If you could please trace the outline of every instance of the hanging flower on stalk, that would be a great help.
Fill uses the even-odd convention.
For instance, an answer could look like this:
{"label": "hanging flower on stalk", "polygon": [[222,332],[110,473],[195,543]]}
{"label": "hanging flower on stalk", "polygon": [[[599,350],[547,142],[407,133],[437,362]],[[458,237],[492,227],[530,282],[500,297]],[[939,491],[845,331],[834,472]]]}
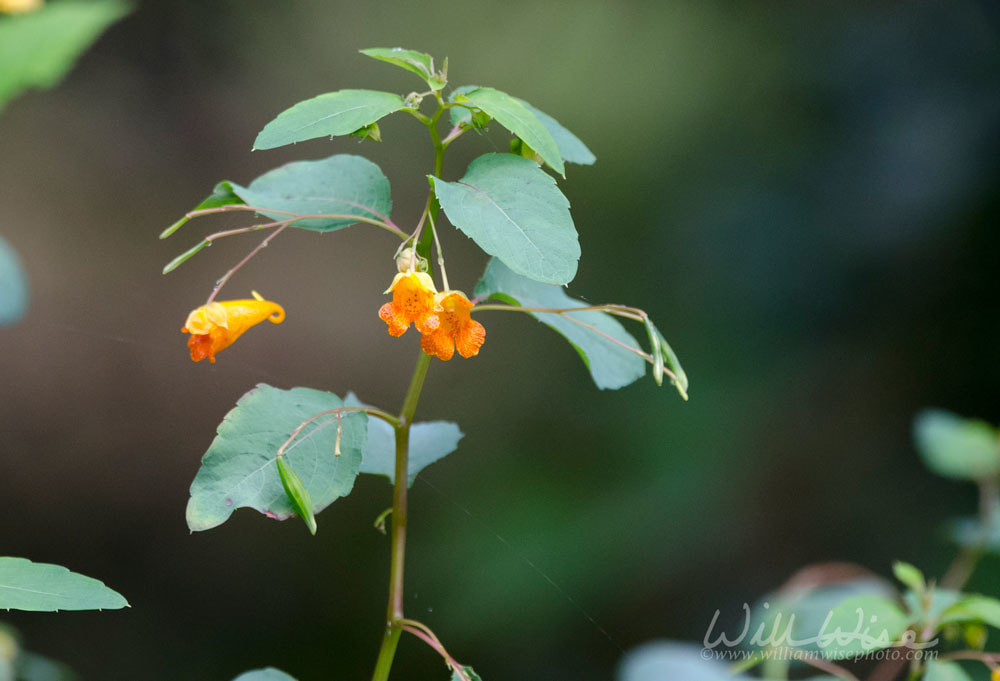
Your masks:
{"label": "hanging flower on stalk", "polygon": [[198,362],[207,357],[211,363],[215,363],[215,354],[228,347],[248,329],[266,319],[278,325],[285,319],[284,309],[276,303],[264,299],[254,291],[253,299],[212,302],[193,310],[188,317],[182,332],[191,334],[188,343],[192,361]]}
{"label": "hanging flower on stalk", "polygon": [[435,356],[444,361],[450,360],[456,348],[462,357],[467,358],[477,355],[485,340],[485,329],[482,324],[471,319],[470,314],[473,304],[461,291],[449,291],[438,294],[437,301],[443,310],[438,314],[440,323],[437,329],[423,335],[421,339],[421,347],[426,354]]}

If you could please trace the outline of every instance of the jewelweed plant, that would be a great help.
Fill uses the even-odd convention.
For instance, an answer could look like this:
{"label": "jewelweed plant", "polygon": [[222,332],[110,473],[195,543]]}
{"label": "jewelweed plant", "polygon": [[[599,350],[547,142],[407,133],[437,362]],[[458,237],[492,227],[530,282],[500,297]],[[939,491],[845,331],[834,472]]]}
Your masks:
{"label": "jewelweed plant", "polygon": [[[374,48],[361,53],[414,73],[426,89],[403,95],[373,90],[340,90],[303,101],[282,112],[259,132],[253,147],[262,151],[321,137],[353,136],[380,142],[379,120],[391,114],[407,114],[423,127],[435,152],[426,201],[416,225],[400,225],[391,218],[390,183],[377,165],[360,156],[346,154],[289,163],[263,174],[245,186],[227,180],[160,236],[166,239],[195,217],[227,213],[252,215],[254,223],[209,235],[167,264],[163,273],[171,272],[218,239],[266,231],[264,239],[216,282],[204,304],[192,311],[183,326],[192,360],[209,362],[249,329],[265,320],[280,324],[286,316],[282,306],[255,293],[247,299],[221,300],[217,297],[243,265],[290,227],[328,233],[354,225],[374,226],[373,235],[392,237],[386,248],[388,302],[372,314],[372,333],[383,321],[390,336],[405,336],[412,325],[421,338],[416,365],[399,409],[370,406],[354,396],[301,387],[285,390],[261,384],[243,396],[219,427],[191,487],[186,521],[193,532],[222,525],[237,508],[248,507],[279,520],[298,515],[315,535],[317,513],[350,492],[359,473],[385,475],[393,483],[392,507],[376,521],[380,527],[390,526],[391,548],[385,628],[372,679],[387,680],[401,634],[407,633],[438,651],[456,680],[471,681],[479,677],[449,653],[432,629],[403,612],[408,489],[422,468],[455,450],[462,433],[453,422],[414,422],[422,386],[433,361],[475,357],[485,345],[492,313],[527,313],[563,335],[581,355],[598,388],[621,388],[644,376],[648,364],[658,385],[666,379],[686,400],[688,380],[669,344],[643,309],[617,304],[590,305],[568,296],[562,287],[574,280],[581,252],[569,202],[558,187],[567,163],[591,165],[596,159],[584,143],[550,116],[518,98],[491,87],[463,86],[448,90],[447,58],[438,70],[431,56],[410,50]],[[445,251],[450,235],[443,217],[492,257],[469,295],[452,285],[447,273]],[[469,133],[497,125],[511,132],[510,152],[479,155],[459,179],[445,178],[442,171],[445,152]],[[286,678],[271,669],[248,672],[241,680]],[[645,349],[621,322],[631,323],[648,342]]]}

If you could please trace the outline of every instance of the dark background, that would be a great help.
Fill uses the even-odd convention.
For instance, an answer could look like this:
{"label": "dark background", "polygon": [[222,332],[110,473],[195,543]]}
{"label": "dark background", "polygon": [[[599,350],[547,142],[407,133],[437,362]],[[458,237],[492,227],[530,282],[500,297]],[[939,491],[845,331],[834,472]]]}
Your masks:
{"label": "dark background", "polygon": [[[228,285],[230,298],[256,289],[287,306],[287,322],[257,329],[210,366],[190,362],[179,327],[218,277],[256,244],[256,236],[225,240],[165,278],[161,266],[209,231],[243,224],[238,217],[191,223],[168,242],[155,237],[224,178],[243,183],[288,160],[361,152],[379,163],[393,183],[395,221],[411,226],[421,208],[433,156],[424,130],[407,116],[382,121],[382,145],[341,138],[251,154],[254,134],[281,110],[317,93],[356,86],[407,93],[421,85],[412,75],[356,54],[363,47],[400,45],[451,58],[450,82],[489,84],[531,101],[577,133],[599,157],[594,167],[570,166],[564,183],[585,252],[572,295],[645,307],[672,342],[692,379],[689,404],[647,380],[617,392],[598,392],[577,356],[560,337],[526,317],[482,316],[490,334],[479,358],[434,364],[419,411],[421,417],[454,419],[467,434],[458,452],[428,469],[413,490],[407,578],[409,614],[432,625],[453,654],[488,679],[609,680],[622,651],[651,638],[700,639],[717,607],[730,617],[807,562],[854,560],[885,574],[896,557],[941,574],[952,551],[937,531],[946,518],[974,510],[973,487],[935,478],[918,463],[909,432],[914,411],[929,404],[998,422],[1000,146],[1000,16],[991,2],[486,2],[203,2],[140,3],[137,12],[111,29],[57,90],[23,96],[0,115],[0,230],[21,255],[32,284],[31,310],[21,324],[0,331],[0,551],[96,575],[128,598],[133,608],[115,613],[6,614],[35,650],[72,663],[86,679],[230,679],[245,669],[274,664],[302,680],[369,678],[381,633],[389,544],[370,524],[391,501],[384,479],[359,478],[355,492],[319,516],[319,535],[242,510],[221,528],[190,536],[183,520],[188,486],[223,414],[256,382],[357,392],[367,401],[397,410],[417,352],[416,334],[392,340],[377,317],[396,242],[374,229],[284,234]],[[416,639],[403,639],[393,679],[446,679],[444,665]],[[470,291],[486,260],[449,227],[446,245],[453,284]],[[471,158],[507,144],[496,130],[484,139],[468,134],[450,149],[444,177],[458,178]],[[996,593],[1000,567],[988,563],[973,586]]]}

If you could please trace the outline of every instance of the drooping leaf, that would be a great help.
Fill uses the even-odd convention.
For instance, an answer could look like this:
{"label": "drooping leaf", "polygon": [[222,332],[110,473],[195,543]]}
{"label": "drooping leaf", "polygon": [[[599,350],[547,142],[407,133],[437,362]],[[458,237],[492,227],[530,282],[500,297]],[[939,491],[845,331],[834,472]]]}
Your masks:
{"label": "drooping leaf", "polygon": [[580,254],[578,236],[569,211],[569,202],[557,187],[552,177],[540,169],[534,162],[514,155],[490,153],[473,160],[460,182],[447,182],[433,177],[434,188],[442,208],[452,223],[470,237],[486,252],[497,257],[513,271],[535,280],[551,284],[565,284],[572,280],[576,273]]}
{"label": "drooping leaf", "polygon": [[923,681],[973,681],[972,677],[956,662],[953,661],[929,659],[923,677]]}
{"label": "drooping leaf", "polygon": [[434,72],[433,60],[431,56],[420,52],[396,47],[398,48],[371,48],[360,50],[361,54],[393,64],[419,76],[434,90],[440,90],[447,84]]}
{"label": "drooping leaf", "polygon": [[[275,461],[277,451],[299,425],[317,414],[344,406],[340,398],[331,393],[306,388],[280,389],[261,383],[256,388],[244,395],[219,426],[217,435],[203,458],[201,467],[192,483],[187,511],[187,524],[192,531],[208,530],[225,522],[237,508],[248,507],[280,520],[291,517],[293,508],[279,478]],[[352,490],[367,442],[367,416],[362,412],[346,412],[341,415],[342,428],[341,456],[334,456],[337,427],[335,415],[318,419],[304,429],[294,443],[287,448],[284,455],[301,479],[317,513]]]}
{"label": "drooping leaf", "polygon": [[886,648],[898,641],[911,622],[906,614],[892,601],[880,597],[863,595],[847,599],[832,609],[827,625],[821,633],[823,652],[832,658],[845,658]]}
{"label": "drooping leaf", "polygon": [[[456,450],[459,442],[464,435],[456,424],[442,421],[412,423],[409,438],[408,474],[408,485],[412,486],[419,472],[431,464]],[[368,422],[368,432],[367,445],[360,468],[360,473],[384,475],[393,483],[395,475],[395,432],[391,425],[379,418],[371,417]],[[348,406],[364,406],[353,393],[348,393],[344,403]]]}
{"label": "drooping leaf", "polygon": [[556,141],[540,120],[516,98],[493,88],[482,87],[462,93],[463,100],[482,110],[535,150],[547,164],[561,175],[565,175],[564,163]]}
{"label": "drooping leaf", "polygon": [[0,110],[10,100],[25,90],[32,88],[49,88],[55,86],[73,66],[77,58],[113,23],[128,13],[129,6],[120,0],[62,0],[25,14],[8,16],[0,15]]}
{"label": "drooping leaf", "polygon": [[953,622],[979,622],[1000,629],[1000,600],[991,597],[979,595],[966,595],[940,613],[939,624],[943,625]]}
{"label": "drooping leaf", "polygon": [[237,677],[232,681],[296,681],[293,677],[275,668],[269,667],[245,672]]}
{"label": "drooping leaf", "polygon": [[944,410],[926,410],[916,417],[914,429],[917,447],[926,465],[935,472],[943,476],[960,479],[979,480],[993,477],[1000,473],[1000,446],[995,428],[982,421],[962,418]]}
{"label": "drooping leaf", "polygon": [[567,162],[586,165],[591,165],[596,161],[596,157],[579,138],[563,126],[554,118],[521,99],[516,100],[533,113],[544,126],[556,143],[561,157]]}
{"label": "drooping leaf", "polygon": [[347,135],[405,107],[404,99],[397,94],[378,91],[349,89],[324,94],[298,103],[280,114],[263,128],[256,138],[254,145],[255,150],[271,149],[298,142],[325,136]]}
{"label": "drooping leaf", "polygon": [[22,317],[27,307],[28,297],[28,290],[27,281],[17,255],[4,239],[0,236],[0,326],[14,323]]}
{"label": "drooping leaf", "polygon": [[50,611],[119,609],[128,606],[127,601],[119,594],[95,579],[76,573],[57,565],[33,562],[24,558],[0,557],[0,610]]}
{"label": "drooping leaf", "polygon": [[[657,641],[644,644],[629,651],[621,661],[616,677],[617,681],[732,681],[747,679],[745,675],[733,675],[727,665],[713,656],[711,649],[704,649],[697,645],[670,641]],[[719,651],[723,654],[728,651]]]}
{"label": "drooping leaf", "polygon": [[[618,389],[644,376],[646,362],[639,356],[577,322],[588,325],[621,343],[638,348],[639,344],[614,317],[598,310],[563,314],[531,312],[532,316],[560,333],[573,345],[587,366],[596,385],[602,389]],[[497,259],[492,259],[475,290],[475,296],[486,296],[524,307],[558,309],[584,307],[585,303],[567,296],[561,287],[543,284],[515,274]]]}

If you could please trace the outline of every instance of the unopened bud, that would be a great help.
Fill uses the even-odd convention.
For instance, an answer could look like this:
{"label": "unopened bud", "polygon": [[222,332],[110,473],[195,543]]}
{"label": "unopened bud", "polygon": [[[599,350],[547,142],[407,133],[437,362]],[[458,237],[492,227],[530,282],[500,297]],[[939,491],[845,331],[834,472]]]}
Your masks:
{"label": "unopened bud", "polygon": [[396,259],[397,268],[398,272],[403,273],[413,270],[420,272],[426,272],[428,269],[428,263],[427,259],[415,253],[414,249],[408,247],[404,249],[399,254]]}

